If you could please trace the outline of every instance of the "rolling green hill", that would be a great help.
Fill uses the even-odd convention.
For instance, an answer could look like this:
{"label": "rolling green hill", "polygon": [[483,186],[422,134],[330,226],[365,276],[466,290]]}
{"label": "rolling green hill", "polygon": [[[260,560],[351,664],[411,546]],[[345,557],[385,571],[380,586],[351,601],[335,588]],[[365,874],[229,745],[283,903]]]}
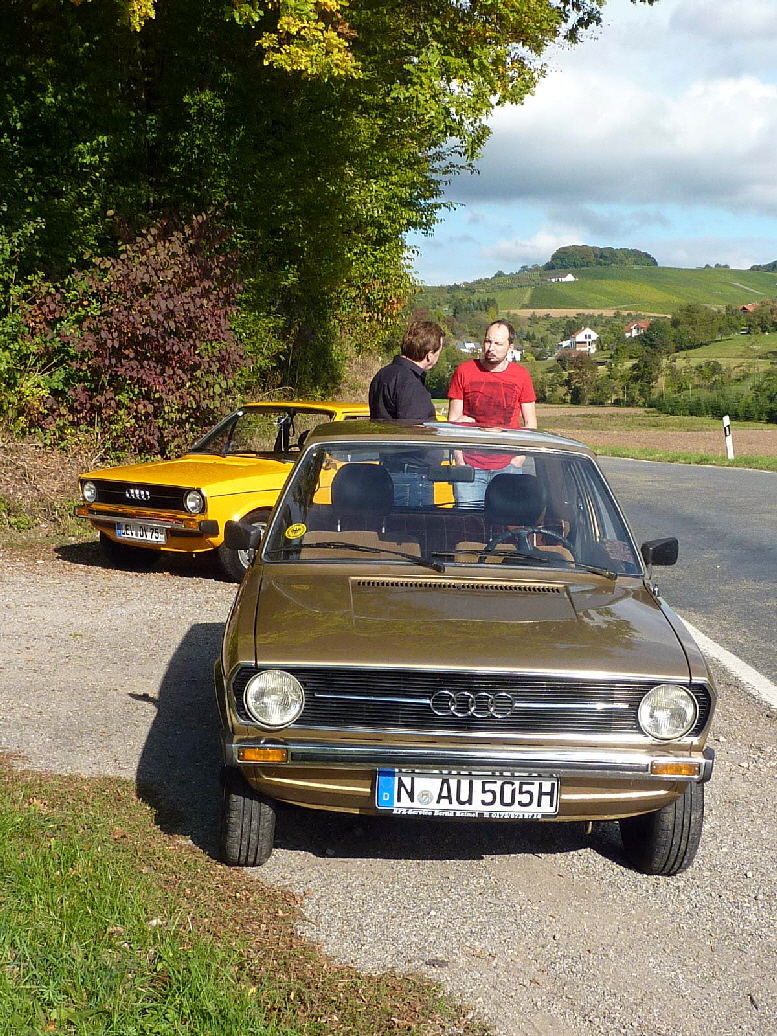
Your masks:
{"label": "rolling green hill", "polygon": [[544,282],[547,273],[529,283],[519,275],[506,275],[465,284],[425,288],[418,303],[444,307],[446,298],[455,293],[494,298],[501,313],[519,309],[543,311],[557,309],[603,311],[617,309],[625,312],[672,313],[678,306],[691,302],[718,306],[741,305],[777,296],[777,274],[773,273],[714,268],[693,270],[667,267],[593,267],[573,270],[575,282],[550,284]]}

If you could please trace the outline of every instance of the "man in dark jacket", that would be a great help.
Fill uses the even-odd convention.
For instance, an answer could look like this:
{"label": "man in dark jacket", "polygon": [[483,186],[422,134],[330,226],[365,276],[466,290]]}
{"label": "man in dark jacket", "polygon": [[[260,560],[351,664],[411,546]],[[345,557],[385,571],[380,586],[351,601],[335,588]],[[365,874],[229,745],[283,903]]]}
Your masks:
{"label": "man in dark jacket", "polygon": [[[435,420],[436,414],[430,393],[425,384],[426,373],[437,363],[444,341],[444,331],[438,324],[428,321],[412,322],[403,336],[400,355],[395,356],[392,362],[377,372],[370,385],[369,394],[370,418],[376,421],[404,420],[418,423]],[[394,455],[384,461],[394,483],[394,504],[398,507],[420,507],[433,505],[433,484],[427,480],[423,464],[420,469],[417,464],[418,456],[415,452],[406,463],[400,455]],[[430,462],[440,463],[436,457],[430,455]]]}
{"label": "man in dark jacket", "polygon": [[392,362],[379,370],[372,380],[369,390],[370,418],[377,421],[402,420],[421,422],[435,419],[435,412],[430,393],[425,384],[426,372],[434,366],[439,358],[444,340],[444,331],[439,325],[430,321],[412,322],[404,334],[401,346],[401,355],[395,356]]}

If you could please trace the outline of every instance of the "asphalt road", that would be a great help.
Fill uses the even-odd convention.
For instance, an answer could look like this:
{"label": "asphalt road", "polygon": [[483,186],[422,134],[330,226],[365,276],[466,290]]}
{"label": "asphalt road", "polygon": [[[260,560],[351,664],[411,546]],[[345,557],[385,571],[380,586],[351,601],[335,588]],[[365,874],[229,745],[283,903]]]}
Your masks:
{"label": "asphalt road", "polygon": [[681,551],[676,567],[654,569],[654,579],[668,604],[701,632],[743,660],[777,685],[777,474],[753,470],[634,461],[600,457],[600,463],[629,520],[638,542],[666,535],[677,535]]}

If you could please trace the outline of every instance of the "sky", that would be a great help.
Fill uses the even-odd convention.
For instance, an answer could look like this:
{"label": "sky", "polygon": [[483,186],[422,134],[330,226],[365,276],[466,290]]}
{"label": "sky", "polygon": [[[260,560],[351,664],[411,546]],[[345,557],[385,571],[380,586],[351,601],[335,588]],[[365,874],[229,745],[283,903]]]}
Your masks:
{"label": "sky", "polygon": [[660,265],[691,268],[719,262],[741,270],[777,259],[777,0],[659,0],[654,6],[607,0],[603,26],[577,46],[547,52],[548,73],[523,105],[497,108],[490,120],[492,133],[474,174],[461,174],[446,187],[445,198],[457,205],[441,219],[432,237],[410,236],[415,273],[426,284],[457,283],[546,262],[557,247],[572,244],[639,248],[652,254]]}

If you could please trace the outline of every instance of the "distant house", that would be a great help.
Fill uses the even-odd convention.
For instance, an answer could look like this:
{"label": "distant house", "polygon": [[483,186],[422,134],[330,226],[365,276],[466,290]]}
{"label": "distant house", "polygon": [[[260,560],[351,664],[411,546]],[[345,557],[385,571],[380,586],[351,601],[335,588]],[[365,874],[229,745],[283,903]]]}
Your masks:
{"label": "distant house", "polygon": [[470,354],[476,352],[480,352],[481,348],[480,344],[476,342],[465,341],[458,344],[460,351]]}
{"label": "distant house", "polygon": [[511,362],[520,362],[522,357],[522,351],[512,346],[507,354],[507,360]]}
{"label": "distant house", "polygon": [[558,274],[548,278],[547,283],[573,282],[578,279],[570,272],[563,275]]}
{"label": "distant house", "polygon": [[[472,342],[462,342],[458,344],[459,350],[469,355],[481,353],[482,347],[480,343]],[[522,350],[512,346],[507,354],[507,360],[511,362],[521,362]]]}
{"label": "distant house", "polygon": [[633,338],[638,336],[648,330],[652,322],[645,320],[640,320],[636,321],[633,321],[624,328],[624,333],[627,338]]}
{"label": "distant house", "polygon": [[747,313],[751,313],[755,311],[757,307],[758,303],[752,303],[750,304],[746,304],[740,307],[740,312]]}
{"label": "distant house", "polygon": [[586,326],[570,338],[559,343],[557,347],[557,353],[566,350],[593,355],[597,349],[596,343],[599,339],[598,334]]}

